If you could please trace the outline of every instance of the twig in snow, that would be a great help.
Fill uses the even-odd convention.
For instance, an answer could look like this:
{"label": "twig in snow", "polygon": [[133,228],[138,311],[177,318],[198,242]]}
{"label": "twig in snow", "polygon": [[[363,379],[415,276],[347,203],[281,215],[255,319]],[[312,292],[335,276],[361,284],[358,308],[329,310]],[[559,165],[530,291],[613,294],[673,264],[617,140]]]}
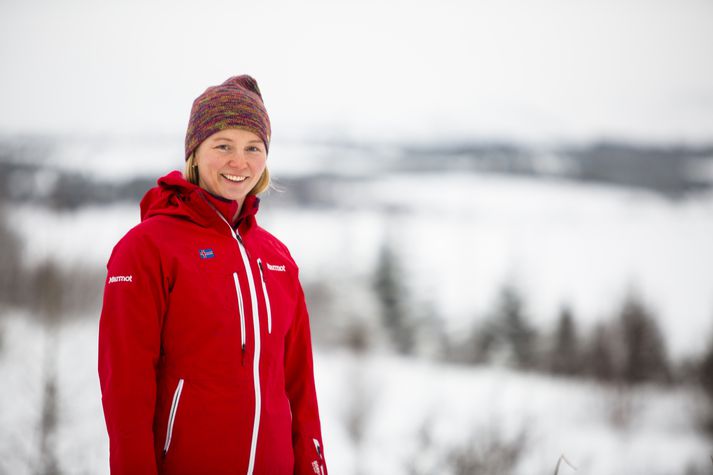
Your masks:
{"label": "twig in snow", "polygon": [[578,470],[573,464],[568,461],[566,457],[565,457],[563,453],[558,460],[555,470],[554,475],[558,475],[560,466],[562,462],[563,461],[574,470],[576,471]]}

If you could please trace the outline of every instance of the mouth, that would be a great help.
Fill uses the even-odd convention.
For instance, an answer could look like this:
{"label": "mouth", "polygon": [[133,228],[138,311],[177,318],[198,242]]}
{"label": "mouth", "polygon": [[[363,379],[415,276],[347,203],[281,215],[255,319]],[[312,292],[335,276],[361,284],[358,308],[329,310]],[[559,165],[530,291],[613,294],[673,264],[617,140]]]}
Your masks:
{"label": "mouth", "polygon": [[225,174],[221,173],[221,176],[226,179],[230,181],[235,183],[239,183],[244,181],[249,177],[235,175]]}

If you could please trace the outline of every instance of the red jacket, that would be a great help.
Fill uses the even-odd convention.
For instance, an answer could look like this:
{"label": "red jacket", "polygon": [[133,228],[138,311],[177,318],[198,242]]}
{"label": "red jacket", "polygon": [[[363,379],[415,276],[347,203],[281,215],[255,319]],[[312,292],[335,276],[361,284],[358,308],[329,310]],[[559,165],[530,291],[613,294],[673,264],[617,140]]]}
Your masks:
{"label": "red jacket", "polygon": [[255,223],[259,200],[253,196],[246,197],[235,231],[225,218],[238,210],[235,202],[222,201],[184,180],[178,171],[159,179],[158,186],[149,191],[141,202],[141,223],[128,232],[114,248],[109,262],[99,333],[99,372],[105,418],[110,440],[110,462],[112,475],[326,474],[314,380],[308,315],[296,265],[285,245]]}

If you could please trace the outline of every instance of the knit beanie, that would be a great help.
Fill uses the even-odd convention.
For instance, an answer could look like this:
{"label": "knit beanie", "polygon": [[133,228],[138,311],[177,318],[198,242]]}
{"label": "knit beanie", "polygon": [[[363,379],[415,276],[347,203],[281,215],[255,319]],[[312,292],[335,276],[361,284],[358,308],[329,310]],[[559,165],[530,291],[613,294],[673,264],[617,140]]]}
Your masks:
{"label": "knit beanie", "polygon": [[264,141],[266,152],[269,148],[271,131],[270,122],[256,80],[247,74],[229,78],[220,85],[210,87],[193,102],[185,140],[185,160],[189,157],[202,142],[214,133],[227,128],[241,128],[254,133]]}

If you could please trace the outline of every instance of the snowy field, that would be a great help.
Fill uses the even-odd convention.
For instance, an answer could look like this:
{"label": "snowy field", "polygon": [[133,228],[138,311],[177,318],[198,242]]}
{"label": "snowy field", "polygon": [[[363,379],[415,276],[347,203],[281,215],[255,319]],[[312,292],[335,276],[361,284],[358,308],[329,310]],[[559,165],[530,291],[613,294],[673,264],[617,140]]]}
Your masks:
{"label": "snowy field", "polygon": [[[589,383],[514,372],[505,369],[459,367],[377,354],[360,358],[340,351],[317,351],[315,363],[327,458],[332,474],[450,474],[441,455],[475,440],[487,451],[489,440],[511,442],[522,436],[524,450],[514,472],[523,475],[550,474],[562,453],[579,469],[576,473],[596,475],[647,475],[684,474],[687,467],[706,467],[710,447],[694,428],[697,400],[688,392],[647,387],[626,392]],[[96,319],[89,318],[69,324],[60,331],[58,356],[60,417],[56,436],[58,457],[64,474],[108,475],[108,450],[96,371]],[[19,315],[5,320],[6,348],[0,363],[0,378],[3,382],[0,400],[0,473],[10,475],[33,474],[37,450],[43,332]],[[355,416],[361,428],[361,436],[355,437],[348,427]],[[424,445],[421,438],[425,427],[431,441]],[[406,471],[411,462],[419,472]],[[564,466],[560,474],[575,473]],[[623,408],[625,416],[617,418]]]}

